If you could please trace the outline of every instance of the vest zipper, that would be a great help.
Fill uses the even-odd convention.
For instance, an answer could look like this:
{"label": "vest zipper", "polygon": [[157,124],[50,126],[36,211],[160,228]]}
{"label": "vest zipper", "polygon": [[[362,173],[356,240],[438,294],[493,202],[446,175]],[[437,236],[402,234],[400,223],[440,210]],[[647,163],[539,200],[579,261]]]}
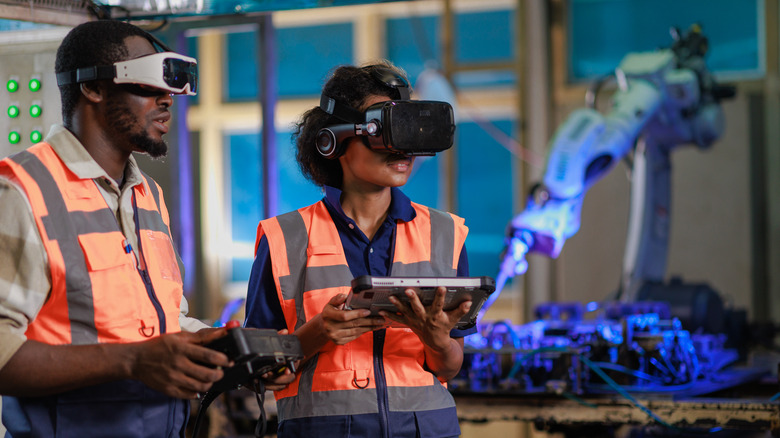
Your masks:
{"label": "vest zipper", "polygon": [[373,357],[375,377],[375,383],[377,395],[378,413],[380,429],[384,438],[390,438],[388,411],[388,394],[386,378],[384,371],[383,358],[383,353],[386,331],[386,329],[378,330],[373,333]]}
{"label": "vest zipper", "polygon": [[[377,393],[378,413],[380,427],[384,438],[390,438],[391,434],[390,427],[389,414],[388,390],[384,368],[383,357],[384,345],[386,337],[386,329],[374,331],[373,336],[375,383]],[[397,225],[393,229],[391,235],[390,261],[388,269],[387,276],[391,276],[395,252],[396,235]]]}
{"label": "vest zipper", "polygon": [[[134,212],[134,219],[136,231],[138,248],[138,253],[142,261],[141,266],[137,265],[137,269],[143,280],[146,287],[147,294],[157,314],[159,325],[159,334],[161,335],[166,333],[167,329],[165,315],[160,302],[156,295],[151,279],[146,268],[147,266],[144,256],[138,210],[136,202],[135,193],[133,193],[132,200]],[[143,330],[144,326],[140,329]]]}

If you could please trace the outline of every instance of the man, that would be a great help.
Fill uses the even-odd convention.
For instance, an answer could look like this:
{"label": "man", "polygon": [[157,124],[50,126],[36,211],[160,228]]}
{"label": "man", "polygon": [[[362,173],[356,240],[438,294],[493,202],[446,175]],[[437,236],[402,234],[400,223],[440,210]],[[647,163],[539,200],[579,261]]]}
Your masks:
{"label": "man", "polygon": [[187,316],[177,258],[170,239],[168,214],[159,186],[139,170],[133,151],[161,158],[168,150],[162,137],[167,131],[173,94],[194,94],[197,81],[196,60],[170,52],[158,53],[156,39],[139,28],[123,22],[97,21],[79,25],[69,32],[58,49],[55,68],[62,97],[63,126],[54,126],[43,142],[0,162],[0,391],[3,397],[3,420],[10,436],[73,436],[152,437],[184,436],[190,400],[224,376],[220,368],[231,365],[227,357],[203,345],[225,334],[225,329],[213,329]]}

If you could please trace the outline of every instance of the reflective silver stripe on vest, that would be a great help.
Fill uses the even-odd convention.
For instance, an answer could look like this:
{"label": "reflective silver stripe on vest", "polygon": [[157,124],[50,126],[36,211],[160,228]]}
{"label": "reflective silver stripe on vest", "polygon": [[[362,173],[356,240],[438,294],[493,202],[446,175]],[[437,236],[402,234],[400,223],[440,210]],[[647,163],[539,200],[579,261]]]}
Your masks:
{"label": "reflective silver stripe on vest", "polygon": [[91,281],[87,269],[87,265],[79,242],[77,229],[62,197],[60,189],[46,166],[34,155],[27,151],[23,151],[9,158],[24,169],[37,183],[42,193],[49,215],[41,220],[47,225],[46,231],[50,239],[57,241],[65,264],[66,286],[66,291],[72,343],[77,345],[97,343],[97,332],[94,319],[94,306]]}
{"label": "reflective silver stripe on vest", "polygon": [[317,267],[307,267],[308,234],[301,214],[297,210],[277,217],[284,239],[287,251],[287,259],[290,275],[280,277],[279,280],[284,300],[295,299],[297,316],[296,329],[306,322],[302,302],[302,294],[309,291],[335,287],[344,286],[344,278],[352,278],[348,265],[340,265]]}
{"label": "reflective silver stripe on vest", "polygon": [[159,231],[165,233],[170,240],[176,256],[175,258],[181,274],[185,273],[185,267],[175,244],[169,228],[164,222],[162,218],[162,208],[160,202],[160,193],[154,180],[141,170],[141,174],[149,187],[157,207],[157,211],[151,211],[143,209],[137,209],[139,216],[139,224],[142,229],[147,229],[153,231]]}
{"label": "reflective silver stripe on vest", "polygon": [[[298,396],[283,398],[277,401],[278,416],[280,421],[313,416],[337,416],[378,413],[376,388],[364,389],[311,392],[310,387],[304,388],[301,384],[298,391]],[[414,387],[387,387],[389,410],[393,412],[414,412],[427,411],[450,408],[455,406],[454,399],[447,389],[437,379],[435,384],[430,386]]]}
{"label": "reflective silver stripe on vest", "polygon": [[431,222],[431,240],[430,244],[431,252],[431,262],[427,261],[409,264],[405,264],[398,262],[394,262],[392,266],[392,275],[401,277],[408,276],[421,276],[452,277],[457,274],[457,269],[452,268],[454,257],[454,243],[453,238],[455,231],[455,224],[451,215],[447,213],[433,208],[425,207],[429,209]]}
{"label": "reflective silver stripe on vest", "polygon": [[170,237],[168,228],[163,221],[161,214],[157,211],[147,210],[139,207],[137,210],[139,217],[139,225],[142,230],[149,230],[164,233]]}
{"label": "reflective silver stripe on vest", "polygon": [[160,202],[160,194],[154,181],[149,176],[142,172],[141,173],[146,181],[157,207],[157,210],[149,210],[138,207],[137,211],[139,216],[139,224],[142,229],[161,232],[167,235],[172,241],[168,227],[165,224],[162,217]]}
{"label": "reflective silver stripe on vest", "polygon": [[295,299],[297,320],[295,330],[305,323],[305,315],[303,310],[302,297],[299,295],[303,289],[306,263],[307,259],[308,235],[302,216],[298,211],[293,211],[276,217],[283,235],[286,247],[287,259],[290,275],[279,278],[280,286],[284,300]]}
{"label": "reflective silver stripe on vest", "polygon": [[149,187],[156,204],[159,211],[162,211],[160,201],[160,194],[158,190],[157,186],[153,179],[144,172],[139,170],[141,174],[145,180],[148,187]]}
{"label": "reflective silver stripe on vest", "polygon": [[[116,224],[115,217],[109,208],[88,212],[82,211],[66,212],[63,214],[68,216],[72,224],[77,235],[96,233],[109,233],[118,231]],[[60,221],[62,216],[53,217],[51,213],[41,219],[50,238],[57,240],[64,236],[58,235],[60,231],[56,222]],[[46,202],[48,207],[48,199]]]}

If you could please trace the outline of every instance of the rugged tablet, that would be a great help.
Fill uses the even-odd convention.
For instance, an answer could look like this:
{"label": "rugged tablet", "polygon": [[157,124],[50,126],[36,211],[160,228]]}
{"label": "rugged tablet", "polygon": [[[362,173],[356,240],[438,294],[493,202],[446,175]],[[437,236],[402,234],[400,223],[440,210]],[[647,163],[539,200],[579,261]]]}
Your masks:
{"label": "rugged tablet", "polygon": [[495,282],[493,278],[485,276],[481,277],[378,277],[366,275],[358,277],[352,280],[352,288],[344,307],[353,309],[364,308],[370,309],[374,315],[381,310],[395,313],[398,309],[389,300],[390,295],[408,303],[408,298],[403,291],[413,289],[418,295],[423,305],[427,307],[432,304],[437,286],[444,286],[448,291],[445,299],[444,310],[452,310],[465,301],[472,300],[472,305],[468,313],[462,317],[455,327],[459,329],[470,328],[476,324],[477,314],[489,296],[495,289]]}

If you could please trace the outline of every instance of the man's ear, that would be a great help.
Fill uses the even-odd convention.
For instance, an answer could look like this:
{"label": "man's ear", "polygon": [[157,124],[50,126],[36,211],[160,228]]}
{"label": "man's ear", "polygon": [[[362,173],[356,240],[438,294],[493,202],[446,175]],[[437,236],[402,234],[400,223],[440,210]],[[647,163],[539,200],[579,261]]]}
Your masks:
{"label": "man's ear", "polygon": [[98,81],[89,81],[80,83],[80,90],[83,96],[89,101],[94,103],[98,103],[103,100],[105,91],[103,87],[101,87]]}

